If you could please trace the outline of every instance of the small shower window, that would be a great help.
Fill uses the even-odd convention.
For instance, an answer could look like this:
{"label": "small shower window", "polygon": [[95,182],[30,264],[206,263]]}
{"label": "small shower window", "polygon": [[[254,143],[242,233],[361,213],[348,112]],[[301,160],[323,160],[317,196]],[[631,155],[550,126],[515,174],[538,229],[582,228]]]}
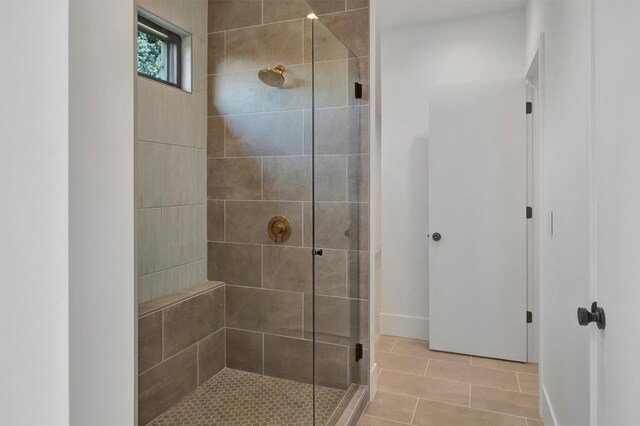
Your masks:
{"label": "small shower window", "polygon": [[138,74],[158,81],[178,87],[182,86],[181,74],[182,70],[181,63],[182,37],[169,29],[139,14],[138,19],[137,54],[137,66]]}

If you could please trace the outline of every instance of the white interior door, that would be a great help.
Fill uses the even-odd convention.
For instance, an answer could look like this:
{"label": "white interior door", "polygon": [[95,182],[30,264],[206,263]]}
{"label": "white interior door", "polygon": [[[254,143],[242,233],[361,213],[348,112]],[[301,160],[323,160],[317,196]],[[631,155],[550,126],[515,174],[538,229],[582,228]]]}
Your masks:
{"label": "white interior door", "polygon": [[595,140],[596,226],[597,303],[606,311],[606,329],[599,330],[591,323],[591,336],[596,340],[596,372],[592,400],[597,400],[597,414],[590,424],[605,426],[640,426],[640,412],[637,406],[640,399],[640,333],[639,329],[640,285],[640,125],[638,121],[640,117],[640,54],[637,47],[640,36],[640,3],[636,0],[596,1],[594,6],[595,118],[594,136]]}
{"label": "white interior door", "polygon": [[[527,177],[525,100],[526,91],[524,79],[435,87],[430,94],[429,175],[429,226],[430,232],[429,279],[430,345],[432,349],[520,361],[527,361],[526,211]],[[435,242],[436,233],[442,238]]]}

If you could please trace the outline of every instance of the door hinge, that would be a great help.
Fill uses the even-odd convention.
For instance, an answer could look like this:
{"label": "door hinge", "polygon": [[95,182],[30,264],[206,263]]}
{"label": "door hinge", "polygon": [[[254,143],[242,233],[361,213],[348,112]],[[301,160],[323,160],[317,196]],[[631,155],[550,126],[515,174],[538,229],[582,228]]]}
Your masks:
{"label": "door hinge", "polygon": [[526,314],[526,319],[529,324],[533,322],[533,315],[531,311],[527,311]]}
{"label": "door hinge", "polygon": [[527,219],[531,219],[533,216],[533,212],[532,207],[528,206],[526,208],[526,217]]}
{"label": "door hinge", "polygon": [[363,86],[361,83],[355,82],[355,99],[362,99],[363,97]]}
{"label": "door hinge", "polygon": [[533,107],[532,102],[526,102],[526,114],[532,114],[533,110]]}
{"label": "door hinge", "polygon": [[357,362],[363,358],[363,345],[360,343],[356,343],[355,348],[355,361]]}

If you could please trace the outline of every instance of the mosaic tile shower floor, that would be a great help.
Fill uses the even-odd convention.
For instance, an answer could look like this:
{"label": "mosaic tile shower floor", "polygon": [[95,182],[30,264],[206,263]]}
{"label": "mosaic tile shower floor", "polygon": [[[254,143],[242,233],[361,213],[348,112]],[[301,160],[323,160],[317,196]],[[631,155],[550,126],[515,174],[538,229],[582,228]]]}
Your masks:
{"label": "mosaic tile shower floor", "polygon": [[[199,387],[191,394],[150,423],[151,426],[170,425],[221,425],[228,426],[245,425],[268,426],[312,426],[312,385],[235,370],[226,368]],[[316,425],[326,425],[344,395],[346,391],[320,387],[316,387]]]}

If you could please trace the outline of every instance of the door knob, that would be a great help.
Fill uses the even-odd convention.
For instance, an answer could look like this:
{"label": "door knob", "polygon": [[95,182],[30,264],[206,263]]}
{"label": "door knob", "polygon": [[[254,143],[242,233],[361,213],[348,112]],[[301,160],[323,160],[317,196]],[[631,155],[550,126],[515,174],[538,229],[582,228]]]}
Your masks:
{"label": "door knob", "polygon": [[597,324],[598,329],[605,329],[606,323],[606,318],[604,309],[602,307],[598,307],[597,302],[593,302],[592,306],[590,311],[582,307],[578,308],[577,313],[578,321],[581,326],[587,326],[589,323],[594,322]]}
{"label": "door knob", "polygon": [[436,232],[437,233],[433,233],[432,237],[435,242],[440,241],[442,237],[441,234]]}

